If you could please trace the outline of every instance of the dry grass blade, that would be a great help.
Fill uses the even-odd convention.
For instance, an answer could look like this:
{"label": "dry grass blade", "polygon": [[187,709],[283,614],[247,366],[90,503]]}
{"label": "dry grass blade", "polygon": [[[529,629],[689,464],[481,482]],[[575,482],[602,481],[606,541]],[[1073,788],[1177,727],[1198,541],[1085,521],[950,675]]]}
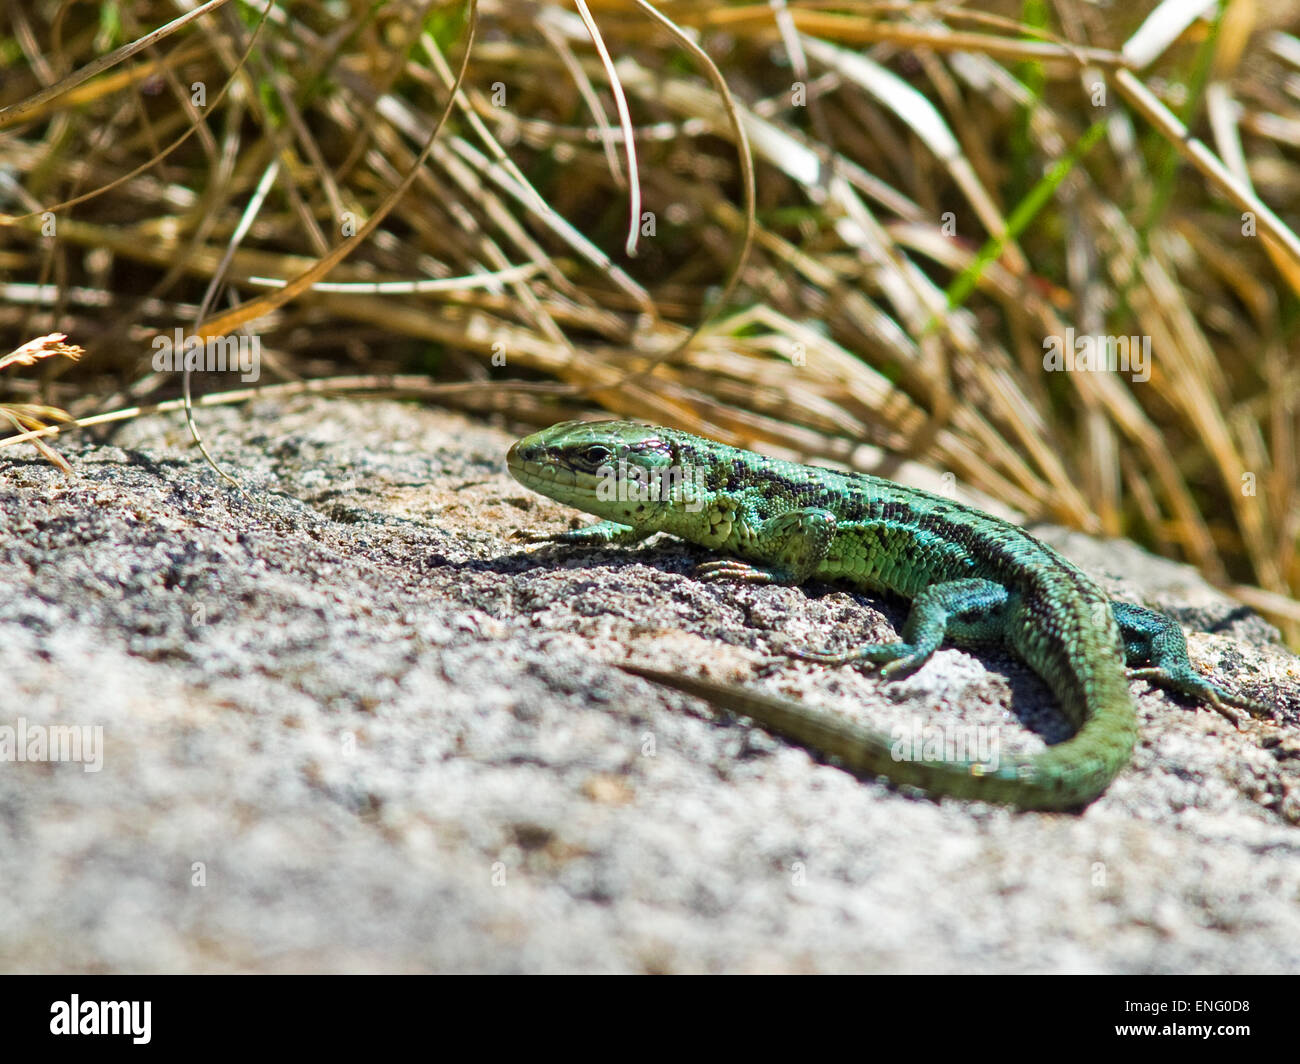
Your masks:
{"label": "dry grass blade", "polygon": [[[162,0],[142,0],[106,24],[87,6],[28,0],[0,37],[9,62],[0,95],[7,135],[0,190],[0,324],[9,348],[39,333],[80,337],[92,358],[8,362],[5,399],[26,407],[2,449],[72,428],[47,412],[68,409],[82,426],[178,408],[181,376],[155,364],[150,347],[175,329],[262,341],[273,384],[232,388],[211,370],[194,376],[194,405],[291,394],[323,379],[496,413],[517,428],[602,411],[677,425],[778,454],[893,474],[914,456],[950,474],[991,507],[1136,540],[1200,569],[1300,635],[1291,601],[1300,585],[1299,347],[1300,43],[1280,16],[1257,5],[1148,0],[1100,19],[1093,4],[963,5],[882,0],[787,0],[731,5],[684,0],[553,0],[483,7],[453,1],[313,8],[310,18],[257,2],[179,24]],[[1115,366],[1073,358],[1084,340],[1115,356]],[[188,98],[193,86],[221,86],[201,104]],[[1070,341],[1072,362],[1051,360]]]}
{"label": "dry grass blade", "polygon": [[85,82],[174,33],[190,22],[223,6],[229,0],[207,0],[207,2],[138,39],[95,61],[61,79],[56,83],[16,104],[0,108],[0,129],[38,117],[46,106]]}
{"label": "dry grass blade", "polygon": [[624,138],[628,175],[629,203],[629,227],[625,247],[626,255],[635,256],[641,221],[641,188],[630,111],[614,65],[596,22],[584,0],[575,0],[577,9],[590,35],[601,62],[608,76],[609,85],[613,94]]}
{"label": "dry grass blade", "polygon": [[308,269],[271,295],[256,298],[230,311],[199,323],[195,329],[195,334],[203,338],[226,334],[282,305],[307,290],[367,239],[413,184],[420,168],[428,157],[440,132],[453,107],[455,92],[464,80],[472,50],[477,19],[477,0],[470,0],[470,18],[461,66],[456,78],[456,85],[443,111],[435,123],[413,166],[358,231]]}
{"label": "dry grass blade", "polygon": [[1300,236],[1255,194],[1251,188],[1236,177],[1202,141],[1190,135],[1188,130],[1135,76],[1126,71],[1118,71],[1115,76],[1115,83],[1128,101],[1155,126],[1172,146],[1241,210],[1253,216],[1262,236],[1273,242],[1288,259],[1288,278],[1300,278]]}
{"label": "dry grass blade", "polygon": [[0,358],[0,369],[18,365],[31,365],[45,358],[63,356],[77,361],[84,353],[84,349],[78,345],[66,343],[67,335],[62,333],[53,333],[26,342]]}
{"label": "dry grass blade", "polygon": [[[10,218],[0,215],[0,224],[15,224],[33,218],[39,213],[58,213],[107,193],[119,186],[129,182],[156,165],[179,148],[202,127],[201,117],[196,112],[191,118],[185,131],[170,143],[128,172],[90,191],[55,204],[46,205],[41,210]],[[271,8],[269,3],[253,28],[243,54],[230,75],[209,103],[212,109],[219,108],[246,62],[261,32]]]}
{"label": "dry grass blade", "polygon": [[[71,468],[67,461],[40,438],[40,433],[51,428],[50,422],[67,422],[71,420],[67,412],[59,408],[42,404],[22,403],[0,403],[0,415],[39,450],[42,456],[57,466],[65,473],[71,473]],[[30,340],[0,358],[0,370],[15,366],[29,366],[47,358],[64,357],[76,362],[85,352],[80,346],[66,343],[67,337],[62,333],[53,333]]]}

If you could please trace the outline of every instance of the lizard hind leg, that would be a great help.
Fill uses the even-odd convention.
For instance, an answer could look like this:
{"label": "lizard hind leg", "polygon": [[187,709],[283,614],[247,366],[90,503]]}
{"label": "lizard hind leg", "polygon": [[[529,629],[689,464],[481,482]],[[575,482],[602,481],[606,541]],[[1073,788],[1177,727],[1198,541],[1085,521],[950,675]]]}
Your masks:
{"label": "lizard hind leg", "polygon": [[1008,598],[1007,589],[994,581],[972,578],[941,582],[927,587],[916,596],[899,641],[890,643],[867,643],[845,653],[828,653],[812,651],[787,651],[791,656],[828,665],[865,663],[882,666],[882,677],[905,676],[919,669],[947,637],[960,642],[996,642],[1002,638],[1005,625],[1005,608]]}
{"label": "lizard hind leg", "polygon": [[1234,723],[1239,723],[1238,716],[1227,707],[1237,706],[1259,716],[1269,713],[1268,709],[1252,700],[1229,692],[1202,677],[1191,664],[1184,634],[1176,621],[1160,612],[1113,599],[1108,605],[1121,631],[1129,677],[1144,679],[1210,705]]}

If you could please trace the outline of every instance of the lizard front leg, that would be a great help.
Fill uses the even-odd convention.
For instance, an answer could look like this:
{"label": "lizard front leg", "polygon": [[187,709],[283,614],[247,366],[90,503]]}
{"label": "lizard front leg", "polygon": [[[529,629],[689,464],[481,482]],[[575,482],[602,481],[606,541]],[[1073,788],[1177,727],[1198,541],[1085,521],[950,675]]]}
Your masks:
{"label": "lizard front leg", "polygon": [[702,580],[737,580],[749,583],[795,585],[810,579],[827,556],[836,531],[836,519],[833,513],[822,508],[808,507],[788,511],[764,520],[747,520],[737,509],[724,513],[719,521],[711,519],[718,543],[713,544],[703,539],[696,540],[707,546],[741,551],[767,564],[758,565],[732,558],[701,563],[694,572]]}
{"label": "lizard front leg", "polygon": [[937,583],[923,589],[915,598],[903,629],[901,642],[864,644],[846,653],[829,653],[810,651],[789,651],[792,656],[824,664],[836,665],[863,662],[883,666],[881,676],[905,676],[917,670],[939,647],[946,636],[961,642],[996,642],[1003,637],[1008,591],[1001,584],[986,579],[968,578]]}
{"label": "lizard front leg", "polygon": [[516,538],[529,543],[555,543],[572,546],[596,547],[610,545],[625,545],[638,542],[654,534],[656,529],[635,527],[611,521],[602,521],[592,525],[557,533],[517,533]]}

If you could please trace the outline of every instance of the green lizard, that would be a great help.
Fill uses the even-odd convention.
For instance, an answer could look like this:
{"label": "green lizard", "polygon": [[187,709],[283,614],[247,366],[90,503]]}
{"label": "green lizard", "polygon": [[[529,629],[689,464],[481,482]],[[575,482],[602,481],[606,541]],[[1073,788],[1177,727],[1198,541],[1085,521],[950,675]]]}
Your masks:
{"label": "green lizard", "polygon": [[829,578],[913,599],[910,613],[898,642],[866,644],[844,655],[799,651],[792,655],[827,664],[881,664],[883,677],[900,677],[918,669],[947,637],[958,643],[1003,642],[1032,667],[1053,691],[1077,733],[1034,756],[1001,759],[995,767],[975,761],[896,760],[890,739],[833,714],[753,692],[633,665],[619,666],[629,672],[737,711],[776,733],[841,761],[846,768],[943,794],[1037,809],[1075,808],[1094,799],[1129,761],[1136,736],[1136,719],[1125,671],[1216,706],[1259,707],[1208,682],[1192,669],[1180,626],[1161,613],[1109,599],[1081,570],[1019,528],[972,507],[876,477],[777,460],[682,432],[625,421],[563,422],[516,442],[506,454],[510,474],[533,490],[604,519],[592,526],[530,539],[576,545],[627,544],[663,531],[729,556],[696,567],[701,579],[787,584]]}

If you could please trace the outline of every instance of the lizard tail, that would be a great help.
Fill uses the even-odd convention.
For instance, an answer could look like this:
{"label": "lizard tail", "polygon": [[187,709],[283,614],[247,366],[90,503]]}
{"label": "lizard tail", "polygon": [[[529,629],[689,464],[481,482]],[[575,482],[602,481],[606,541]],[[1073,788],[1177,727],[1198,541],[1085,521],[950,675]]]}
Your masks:
{"label": "lizard tail", "polygon": [[836,715],[791,701],[695,678],[628,664],[618,665],[624,671],[751,718],[765,728],[822,756],[837,758],[844,767],[855,774],[885,777],[895,783],[919,787],[935,794],[1014,805],[1026,809],[1057,810],[1081,807],[1096,798],[1129,760],[1137,733],[1126,687],[1119,698],[1101,699],[1102,707],[1069,739],[1031,757],[1002,757],[989,762],[966,760],[925,760],[914,750],[915,757],[900,757],[900,742]]}

